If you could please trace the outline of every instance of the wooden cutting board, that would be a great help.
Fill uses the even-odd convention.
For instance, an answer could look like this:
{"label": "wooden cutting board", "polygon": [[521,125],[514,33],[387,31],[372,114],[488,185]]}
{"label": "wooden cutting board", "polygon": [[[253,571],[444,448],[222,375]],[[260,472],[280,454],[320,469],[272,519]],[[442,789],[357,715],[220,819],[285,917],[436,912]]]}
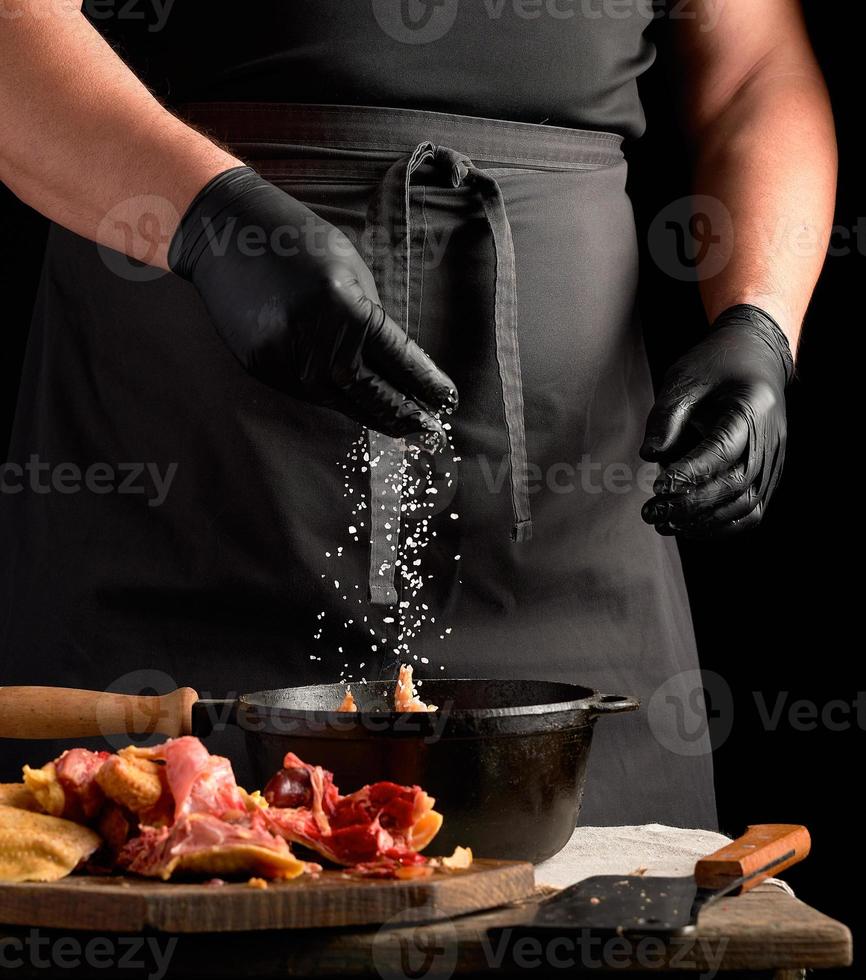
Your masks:
{"label": "wooden cutting board", "polygon": [[0,924],[118,932],[139,932],[147,928],[176,933],[225,932],[270,929],[291,929],[432,921],[489,909],[533,894],[534,874],[530,863],[476,860],[469,869],[458,871],[437,871],[429,878],[412,881],[362,879],[339,871],[326,871],[316,878],[306,875],[291,881],[270,883],[266,889],[253,888],[244,883],[213,885],[193,883],[167,883],[137,878],[74,876],[52,883],[0,884]]}

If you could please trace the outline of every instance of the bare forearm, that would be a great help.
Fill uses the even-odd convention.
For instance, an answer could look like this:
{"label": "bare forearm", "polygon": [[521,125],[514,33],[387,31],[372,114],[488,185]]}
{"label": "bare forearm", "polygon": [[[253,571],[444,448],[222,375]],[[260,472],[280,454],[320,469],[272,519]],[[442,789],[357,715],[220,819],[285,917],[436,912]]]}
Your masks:
{"label": "bare forearm", "polygon": [[79,234],[154,265],[165,267],[168,244],[182,212],[209,178],[241,162],[173,116],[156,101],[77,10],[63,0],[26,0],[16,7],[16,17],[4,20],[0,41],[0,178],[16,195],[49,218]]}
{"label": "bare forearm", "polygon": [[836,151],[832,118],[823,82],[816,70],[775,71],[771,65],[740,87],[724,109],[699,132],[695,173],[695,193],[720,201],[722,220],[713,222],[720,239],[714,246],[726,260],[720,273],[701,280],[702,299],[711,320],[730,305],[750,302],[768,311],[780,324],[795,351],[800,327],[825,257],[832,224],[835,191]]}

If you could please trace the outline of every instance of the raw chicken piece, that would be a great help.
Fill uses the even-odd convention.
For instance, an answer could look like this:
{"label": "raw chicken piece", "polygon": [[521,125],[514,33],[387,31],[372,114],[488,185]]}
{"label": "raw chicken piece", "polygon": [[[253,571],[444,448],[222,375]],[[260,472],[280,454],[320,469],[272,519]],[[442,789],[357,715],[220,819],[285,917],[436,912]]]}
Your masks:
{"label": "raw chicken piece", "polygon": [[[435,705],[427,705],[422,702],[414,689],[413,672],[411,665],[401,665],[394,695],[394,707],[397,712],[425,712],[438,710]],[[340,712],[356,712],[358,709],[350,689],[347,687],[344,697],[336,711]]]}
{"label": "raw chicken piece", "polygon": [[229,759],[211,755],[196,737],[180,737],[149,748],[131,746],[115,754],[73,748],[39,770],[24,766],[25,786],[42,808],[56,816],[69,817],[78,824],[91,822],[101,833],[105,846],[99,853],[98,867],[106,872],[118,867],[135,873],[167,879],[179,871],[206,874],[256,874],[272,878],[291,878],[303,873],[307,866],[293,856],[285,838],[269,831],[260,803],[237,786]]}
{"label": "raw chicken piece", "polygon": [[23,768],[24,783],[44,811],[53,816],[73,820],[80,823],[88,823],[97,815],[104,801],[104,795],[96,780],[97,774],[110,753],[104,751],[96,752],[81,748],[74,748],[64,752],[55,760],[35,770],[26,764]]}
{"label": "raw chicken piece", "polygon": [[287,753],[282,770],[273,777],[265,788],[264,795],[270,806],[263,811],[271,829],[293,842],[300,843],[336,863],[351,866],[390,863],[390,870],[405,865],[423,864],[425,860],[418,852],[430,842],[441,827],[443,817],[433,809],[435,801],[417,786],[405,787],[389,782],[382,782],[367,786],[348,796],[342,796],[333,782],[332,774],[319,767],[308,765],[292,753]]}
{"label": "raw chicken piece", "polygon": [[164,763],[166,785],[173,801],[173,816],[175,820],[192,813],[203,812],[219,816],[244,813],[247,809],[245,797],[236,783],[230,761],[226,758],[210,754],[200,740],[193,736],[181,736],[167,741],[151,748],[133,750],[135,755]]}
{"label": "raw chicken piece", "polygon": [[[237,785],[229,759],[209,754],[198,738],[186,736],[168,741],[151,749],[134,751],[137,756],[164,763],[165,781],[170,801],[169,819],[142,826],[140,833],[125,844],[118,857],[118,864],[134,873],[167,879],[177,871],[211,875],[256,874],[270,878],[293,878],[308,868],[293,855],[284,837],[272,832],[264,815],[266,811]],[[143,812],[139,817],[144,824],[147,812]]]}
{"label": "raw chicken piece", "polygon": [[438,710],[436,705],[427,705],[422,702],[415,691],[413,680],[413,669],[411,665],[401,665],[395,690],[394,699],[395,712],[430,712]]}
{"label": "raw chicken piece", "polygon": [[263,877],[287,879],[297,877],[307,869],[307,865],[293,855],[285,839],[269,832],[260,810],[237,822],[229,822],[211,814],[197,812],[183,817],[171,825],[158,828],[144,828],[140,834],[125,845],[118,858],[118,864],[131,872],[167,880],[177,871],[211,875],[257,874]]}
{"label": "raw chicken piece", "polygon": [[[37,771],[25,766],[25,785],[13,787],[7,796],[62,813],[74,812],[76,822],[68,826],[85,831],[79,824],[89,822],[99,830],[104,846],[93,856],[99,838],[89,830],[94,846],[84,856],[103,871],[122,870],[166,880],[180,872],[209,876],[236,875],[287,878],[321,870],[318,865],[305,863],[293,855],[288,842],[299,842],[331,860],[367,876],[398,878],[425,877],[437,866],[418,853],[435,837],[443,817],[433,809],[435,801],[419,787],[380,782],[343,797],[329,772],[287,753],[283,767],[260,793],[249,794],[237,785],[229,759],[211,755],[197,738],[185,736],[148,748],[131,746],[115,754],[73,748]],[[57,875],[67,873],[75,862],[57,854]],[[425,710],[411,689],[411,669],[401,675],[418,710]],[[17,820],[35,815],[19,808],[4,807]],[[41,866],[26,874],[48,874]],[[8,848],[14,845],[14,834],[7,839]]]}
{"label": "raw chicken piece", "polygon": [[348,687],[341,703],[337,709],[338,712],[357,712],[358,709],[350,689]]}

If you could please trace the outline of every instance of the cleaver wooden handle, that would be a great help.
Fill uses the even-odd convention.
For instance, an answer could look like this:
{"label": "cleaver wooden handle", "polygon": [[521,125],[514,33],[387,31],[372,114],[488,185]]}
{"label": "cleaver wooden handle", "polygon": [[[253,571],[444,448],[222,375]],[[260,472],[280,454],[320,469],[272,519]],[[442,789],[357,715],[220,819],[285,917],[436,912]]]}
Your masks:
{"label": "cleaver wooden handle", "polygon": [[34,739],[53,738],[61,739],[126,734],[147,734],[158,733],[173,737],[192,732],[192,706],[199,698],[192,688],[181,688],[163,696],[131,695],[56,687],[0,687],[0,738]]}
{"label": "cleaver wooden handle", "polygon": [[765,879],[776,875],[781,871],[804,859],[809,853],[811,845],[810,834],[805,826],[782,824],[761,824],[748,827],[744,835],[698,861],[695,867],[695,878],[699,887],[716,890],[727,889],[735,880],[744,879],[730,894],[738,894],[754,887]]}

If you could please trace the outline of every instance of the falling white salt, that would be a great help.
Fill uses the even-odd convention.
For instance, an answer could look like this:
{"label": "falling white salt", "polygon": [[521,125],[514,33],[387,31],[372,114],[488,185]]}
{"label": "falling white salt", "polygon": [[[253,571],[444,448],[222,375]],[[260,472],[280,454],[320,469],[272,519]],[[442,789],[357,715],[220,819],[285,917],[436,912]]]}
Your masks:
{"label": "falling white salt", "polygon": [[[425,465],[427,461],[423,449],[407,443],[402,461],[390,482],[390,489],[399,496],[403,535],[398,535],[391,520],[383,522],[392,557],[380,565],[379,574],[383,576],[393,568],[396,586],[401,594],[399,602],[385,610],[374,609],[360,620],[366,625],[370,616],[381,617],[382,624],[393,628],[391,635],[381,635],[380,631],[367,624],[369,651],[375,654],[381,647],[388,648],[400,661],[413,660],[428,665],[430,659],[411,652],[411,644],[427,623],[435,624],[436,618],[430,615],[430,604],[420,600],[425,583],[433,581],[434,575],[423,573],[423,555],[437,532],[430,526],[435,513],[439,488],[433,485],[433,467]],[[370,458],[366,430],[353,442],[344,460],[337,464],[343,472],[343,495],[350,503],[351,514],[345,530],[353,542],[362,543],[368,523],[362,518],[368,509],[369,469],[378,465],[383,457]],[[335,553],[331,550],[325,552],[325,558],[334,561],[344,558],[345,545],[338,545]],[[325,613],[321,612],[316,617],[320,624],[314,638],[321,639],[325,630]],[[334,587],[343,602],[349,597],[341,592],[340,579],[333,578]],[[453,485],[454,474],[449,472],[443,475],[449,487]],[[341,624],[344,630],[354,624],[354,619],[346,618]],[[450,627],[437,634],[443,641],[452,632]],[[362,591],[361,584],[353,583],[349,593]],[[459,520],[459,514],[453,510],[448,515],[451,520]],[[345,676],[349,665],[345,664],[340,677]],[[367,661],[361,661],[359,669],[363,670]],[[359,597],[355,601],[362,604],[367,600]],[[460,561],[460,554],[455,554],[454,561]],[[450,431],[450,423],[443,426]]]}

